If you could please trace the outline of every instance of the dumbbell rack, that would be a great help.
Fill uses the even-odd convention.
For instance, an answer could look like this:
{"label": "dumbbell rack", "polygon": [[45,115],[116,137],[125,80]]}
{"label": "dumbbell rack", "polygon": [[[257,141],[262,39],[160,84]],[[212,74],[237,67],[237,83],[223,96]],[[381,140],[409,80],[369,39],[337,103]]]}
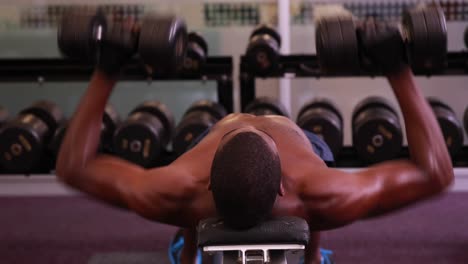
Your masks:
{"label": "dumbbell rack", "polygon": [[[88,63],[67,59],[0,59],[0,82],[40,82],[89,81],[94,67]],[[218,102],[224,106],[230,114],[233,110],[233,84],[232,80],[233,64],[231,57],[208,57],[205,66],[201,72],[200,77],[159,76],[148,77],[141,62],[135,59],[128,63],[124,69],[120,79],[126,81],[179,81],[183,80],[204,81],[213,80],[217,82],[217,88]]]}
{"label": "dumbbell rack", "polygon": [[[383,75],[378,72],[361,72],[356,74],[352,74],[335,76],[329,76],[322,73],[318,63],[318,59],[316,55],[300,54],[295,55],[283,55],[279,57],[279,62],[275,71],[263,76],[257,76],[249,71],[249,62],[246,56],[241,56],[240,73],[240,94],[241,108],[244,109],[252,101],[256,98],[256,78],[319,78],[348,77],[375,77]],[[415,72],[415,75],[425,76],[446,75],[444,76],[468,75],[468,52],[449,52],[447,55],[447,66],[445,70],[440,72]],[[336,166],[341,168],[362,167],[366,165],[357,159],[357,154],[353,147],[344,146],[336,159]],[[464,146],[460,152],[453,158],[453,163],[454,167],[468,167],[468,146]],[[407,147],[403,147],[401,152],[397,158],[404,158],[409,156]]]}
{"label": "dumbbell rack", "polygon": [[[88,63],[81,62],[75,60],[54,58],[52,59],[0,59],[0,82],[59,82],[82,81],[89,81],[91,77],[94,67]],[[232,57],[222,56],[217,57],[208,57],[205,66],[202,70],[199,77],[157,76],[148,77],[141,62],[136,59],[129,62],[121,74],[120,80],[125,81],[217,81],[217,90],[218,102],[224,106],[228,113],[233,112],[233,84],[232,80],[233,70],[233,62]],[[20,177],[24,175],[10,175],[2,174],[0,177],[0,196],[4,195],[9,196],[46,195],[76,195],[76,192],[59,183],[54,175],[45,174],[35,174],[31,177]],[[174,157],[168,152],[168,160]]]}

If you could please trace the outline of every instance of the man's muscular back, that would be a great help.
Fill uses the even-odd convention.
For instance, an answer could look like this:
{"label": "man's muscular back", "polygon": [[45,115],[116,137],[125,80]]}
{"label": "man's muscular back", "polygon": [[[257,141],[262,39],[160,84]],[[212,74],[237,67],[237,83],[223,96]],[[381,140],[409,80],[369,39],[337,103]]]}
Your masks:
{"label": "man's muscular back", "polygon": [[201,142],[170,165],[183,171],[188,170],[192,172],[191,176],[198,182],[203,183],[192,189],[196,194],[193,198],[190,215],[195,216],[200,219],[193,219],[194,225],[199,220],[207,217],[214,216],[215,208],[205,208],[204,205],[214,206],[213,202],[213,198],[207,184],[209,184],[212,164],[214,156],[223,137],[234,131],[241,129],[251,130],[259,130],[267,134],[273,141],[276,146],[280,158],[282,174],[282,185],[284,193],[281,198],[277,199],[273,211],[275,215],[294,215],[307,218],[300,197],[300,191],[304,184],[300,175],[294,172],[301,167],[301,163],[305,162],[315,166],[320,175],[320,171],[327,168],[325,164],[313,151],[311,144],[302,131],[296,124],[289,119],[281,116],[256,116],[248,114],[231,114],[221,120],[212,128],[210,132]]}

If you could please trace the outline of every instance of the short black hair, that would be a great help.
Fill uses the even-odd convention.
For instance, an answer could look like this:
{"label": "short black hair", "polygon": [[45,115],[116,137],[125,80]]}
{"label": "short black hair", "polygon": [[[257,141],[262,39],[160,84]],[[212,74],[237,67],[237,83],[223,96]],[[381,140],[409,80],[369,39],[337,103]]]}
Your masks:
{"label": "short black hair", "polygon": [[281,167],[277,149],[268,144],[262,137],[254,132],[247,131],[245,132],[240,132],[218,146],[212,165],[211,172],[211,187],[217,211],[219,215],[223,218],[226,225],[235,229],[247,229],[257,224],[270,216],[277,195],[279,191],[281,179]]}

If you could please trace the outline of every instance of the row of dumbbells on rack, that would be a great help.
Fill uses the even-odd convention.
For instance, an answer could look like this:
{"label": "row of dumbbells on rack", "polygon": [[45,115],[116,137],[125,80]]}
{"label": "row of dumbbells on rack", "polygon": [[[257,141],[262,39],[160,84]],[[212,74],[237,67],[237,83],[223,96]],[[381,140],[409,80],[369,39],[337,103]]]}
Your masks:
{"label": "row of dumbbells on rack", "polygon": [[[123,121],[112,105],[107,105],[103,116],[99,152],[110,154],[118,156],[147,168],[153,167],[165,164],[175,157],[184,153],[194,139],[226,115],[226,111],[222,105],[208,100],[201,100],[194,103],[188,108],[180,122],[176,128],[173,114],[166,105],[158,101],[146,101],[134,108]],[[4,173],[47,173],[53,170],[57,156],[67,128],[68,123],[59,108],[54,102],[41,100],[22,110],[14,117],[8,119],[8,112],[3,107],[0,111],[1,124],[0,133],[0,171]],[[173,151],[169,152],[167,148],[171,141]]]}
{"label": "row of dumbbells on rack", "polygon": [[[111,104],[107,106],[104,112],[101,133],[100,152],[118,156],[146,168],[160,166],[168,163],[189,149],[196,139],[227,114],[223,106],[210,100],[201,100],[193,103],[186,111],[181,120],[176,127],[173,115],[166,105],[158,101],[147,101],[135,107],[123,122]],[[21,111],[14,117],[8,118],[7,109],[0,109],[0,172],[5,173],[47,173],[53,170],[55,161],[68,124],[57,105],[49,101],[38,101]],[[402,150],[403,136],[401,123],[397,111],[384,97],[369,97],[360,102],[355,108],[352,114],[352,134],[353,148],[356,154],[354,158],[364,163],[371,163],[388,160],[398,157]],[[343,117],[337,106],[329,99],[316,99],[302,106],[297,118],[297,123],[301,128],[319,135],[328,145],[338,160],[343,147]],[[449,106],[443,102],[431,97],[429,101],[438,120],[451,154],[454,158],[463,146],[463,125]],[[280,102],[272,98],[262,97],[256,99],[246,107],[245,112],[256,115],[279,115],[290,117]],[[464,126],[468,132],[468,107],[464,116]]]}
{"label": "row of dumbbells on rack", "polygon": [[[357,104],[350,116],[352,127],[352,146],[353,150],[350,164],[358,164],[362,165],[389,160],[400,157],[403,150],[403,139],[402,122],[395,107],[385,97],[371,96],[364,99]],[[343,116],[338,106],[329,99],[323,98],[317,98],[302,106],[298,113],[296,123],[303,129],[318,135],[326,142],[336,159],[345,158],[342,152],[344,148],[344,137]],[[464,115],[463,124],[449,105],[436,98],[427,98],[430,104],[442,130],[446,144],[452,157],[456,157],[463,147],[464,139],[463,126],[468,132],[468,106]],[[248,105],[245,112],[260,115],[274,114],[289,117],[288,113],[278,100],[266,97],[258,98]]]}

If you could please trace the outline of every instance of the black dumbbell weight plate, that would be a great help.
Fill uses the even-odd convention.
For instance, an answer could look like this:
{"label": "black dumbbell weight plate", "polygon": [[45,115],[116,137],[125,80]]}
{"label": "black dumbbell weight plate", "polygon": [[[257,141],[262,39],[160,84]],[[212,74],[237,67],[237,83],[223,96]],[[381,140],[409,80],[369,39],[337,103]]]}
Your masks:
{"label": "black dumbbell weight plate", "polygon": [[30,173],[46,167],[45,164],[40,164],[46,154],[47,147],[58,125],[62,120],[63,116],[61,111],[56,104],[50,101],[43,100],[35,102],[30,106],[19,112],[18,116],[6,125],[2,130],[0,137],[0,150],[2,153],[1,162],[4,168],[13,173]]}
{"label": "black dumbbell weight plate", "polygon": [[340,17],[340,26],[341,24],[343,46],[342,53],[342,63],[348,64],[348,67],[345,69],[349,72],[354,73],[359,71],[359,60],[358,43],[356,33],[356,28],[354,22],[351,18],[344,17]]}
{"label": "black dumbbell weight plate", "polygon": [[220,104],[210,100],[199,100],[192,104],[188,110],[187,109],[186,114],[193,111],[205,111],[209,113],[214,117],[219,120],[226,116],[227,112],[225,108]]}
{"label": "black dumbbell weight plate", "polygon": [[187,32],[185,22],[172,16],[166,16],[148,15],[143,20],[141,26],[138,48],[140,56],[147,65],[151,67],[156,71],[159,71],[164,73],[173,74],[182,68],[186,53],[187,39]]}
{"label": "black dumbbell weight plate", "polygon": [[415,10],[406,10],[403,15],[403,19],[402,23],[405,34],[406,35],[408,52],[411,64],[413,69],[420,70],[424,64],[424,60],[427,55],[428,46],[427,39],[427,30],[425,22],[424,16],[421,11]]}
{"label": "black dumbbell weight plate", "polygon": [[208,52],[208,46],[206,42],[203,37],[199,34],[195,32],[190,32],[188,35],[188,41],[187,52],[186,56],[184,60],[184,68],[183,72],[185,76],[193,77],[200,76],[201,72],[205,66],[206,61]]}
{"label": "black dumbbell weight plate", "polygon": [[451,155],[456,155],[461,148],[463,144],[463,130],[462,125],[451,108],[444,103],[438,100],[433,98],[428,98],[429,102],[436,117],[443,134],[445,142]]}
{"label": "black dumbbell weight plate", "polygon": [[208,45],[204,38],[198,33],[194,32],[190,32],[187,37],[188,38],[188,42],[192,42],[197,44],[202,50],[205,53],[203,54],[208,54]]}
{"label": "black dumbbell weight plate", "polygon": [[356,31],[353,19],[350,17],[321,18],[316,27],[316,48],[320,66],[324,74],[334,75],[350,73],[359,71],[359,61]]}
{"label": "black dumbbell weight plate", "polygon": [[360,158],[367,162],[372,163],[393,159],[398,155],[401,149],[403,138],[398,116],[396,112],[386,101],[380,98],[371,97],[366,99],[357,106],[353,114],[352,122],[353,124],[353,144]]}
{"label": "black dumbbell weight plate", "polygon": [[257,35],[251,38],[246,52],[246,57],[249,62],[249,71],[258,76],[262,77],[267,75],[273,72],[277,69],[279,62],[280,52],[280,48],[278,44],[274,38],[268,35]]}
{"label": "black dumbbell weight plate", "polygon": [[149,113],[159,119],[163,125],[163,129],[164,133],[161,135],[162,145],[167,145],[172,137],[175,129],[175,122],[174,117],[172,113],[165,104],[158,101],[146,101],[135,108],[131,113],[132,114],[138,112],[144,112]]}
{"label": "black dumbbell weight plate", "polygon": [[415,71],[426,72],[441,71],[444,67],[446,62],[447,42],[447,33],[445,17],[441,9],[431,6],[422,8],[422,7],[403,13],[403,27],[406,33],[408,44],[411,65]]}
{"label": "black dumbbell weight plate", "polygon": [[88,10],[71,10],[62,14],[62,18],[58,30],[58,47],[62,54],[71,58],[94,61],[96,59],[98,47],[98,32],[105,32],[103,28],[99,31],[99,26],[105,27],[106,23],[103,15],[96,12],[96,10],[92,11]]}
{"label": "black dumbbell weight plate", "polygon": [[426,64],[427,67],[432,71],[440,71],[444,69],[447,65],[447,35],[446,20],[443,11],[440,7],[431,7],[425,12],[425,16],[428,33],[428,38],[427,42],[431,44],[429,54],[430,52],[430,58]]}
{"label": "black dumbbell weight plate", "polygon": [[39,169],[41,161],[41,156],[44,152],[44,148],[43,144],[44,140],[44,136],[48,130],[47,125],[38,118],[30,114],[22,119],[16,119],[10,123],[6,124],[1,133],[0,140],[0,150],[1,156],[0,161],[3,168],[10,173],[31,173]]}
{"label": "black dumbbell weight plate", "polygon": [[299,113],[297,122],[298,126],[317,135],[323,139],[331,149],[332,153],[336,156],[339,152],[343,145],[343,123],[341,115],[335,106],[326,100],[314,100],[303,107]]}
{"label": "black dumbbell weight plate", "polygon": [[181,123],[177,126],[173,143],[173,149],[179,156],[185,152],[195,139],[215,124],[218,120],[208,113],[204,111],[193,111],[185,115]]}
{"label": "black dumbbell weight plate", "polygon": [[54,132],[57,128],[59,124],[63,119],[63,114],[59,107],[55,103],[46,100],[36,101],[33,105],[21,111],[20,110],[20,115],[31,114],[40,118],[44,122],[45,122],[49,129],[49,133],[48,136],[52,136]]}
{"label": "black dumbbell weight plate", "polygon": [[286,109],[281,103],[281,102],[276,99],[269,97],[260,97],[258,98],[257,98],[246,106],[244,112],[247,113],[253,114],[258,116],[263,115],[279,115],[287,117],[289,117],[288,111]]}
{"label": "black dumbbell weight plate", "polygon": [[254,37],[256,35],[261,35],[265,34],[268,35],[274,39],[278,45],[278,47],[281,47],[281,43],[282,41],[281,37],[277,31],[273,28],[271,26],[265,25],[260,25],[251,33],[250,38]]}
{"label": "black dumbbell weight plate", "polygon": [[223,106],[210,100],[199,100],[191,105],[184,115],[182,120],[176,128],[175,136],[173,142],[174,151],[179,155],[185,152],[187,149],[197,137],[208,129],[225,116],[227,113]]}
{"label": "black dumbbell weight plate", "polygon": [[148,113],[143,112],[139,112],[131,115],[116,131],[114,139],[114,150],[116,155],[146,168],[153,166],[162,151],[163,147],[160,132],[163,126],[159,120],[154,116]]}

